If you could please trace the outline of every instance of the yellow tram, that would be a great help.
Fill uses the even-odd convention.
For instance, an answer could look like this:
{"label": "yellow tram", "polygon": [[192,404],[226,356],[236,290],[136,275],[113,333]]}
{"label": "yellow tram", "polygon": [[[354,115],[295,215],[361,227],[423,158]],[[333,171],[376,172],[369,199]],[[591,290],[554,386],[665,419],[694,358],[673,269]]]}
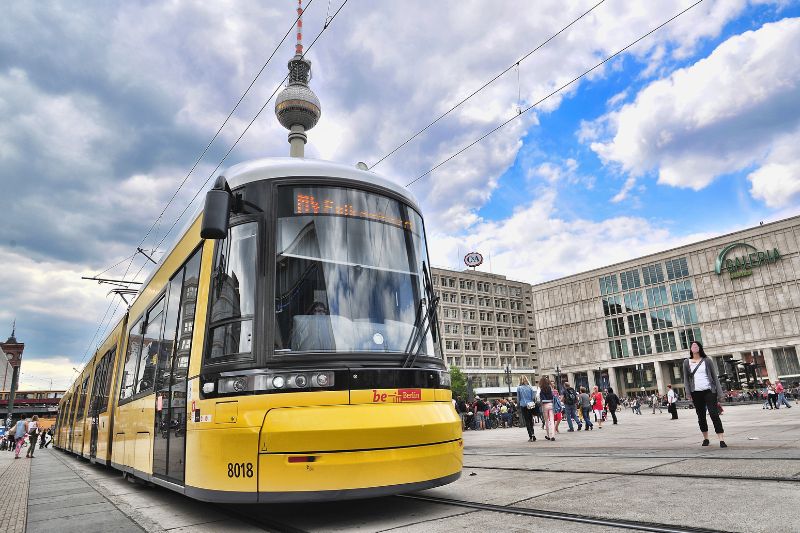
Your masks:
{"label": "yellow tram", "polygon": [[443,361],[436,325],[436,300],[430,282],[424,227],[417,203],[407,190],[365,170],[297,157],[252,161],[231,168],[207,195],[206,205],[161,260],[129,308],[62,399],[57,422],[56,447],[201,500],[220,502],[286,502],[368,497],[412,491],[450,483],[461,475],[463,447],[460,420],[452,406],[449,376]]}

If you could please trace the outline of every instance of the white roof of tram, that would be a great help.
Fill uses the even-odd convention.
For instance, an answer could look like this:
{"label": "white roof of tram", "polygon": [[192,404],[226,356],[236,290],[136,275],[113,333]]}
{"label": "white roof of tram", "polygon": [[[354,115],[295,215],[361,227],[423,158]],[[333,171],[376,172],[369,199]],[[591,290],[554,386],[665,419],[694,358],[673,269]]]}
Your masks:
{"label": "white roof of tram", "polygon": [[[278,157],[252,160],[232,166],[223,173],[231,189],[256,181],[290,177],[325,177],[342,178],[380,186],[393,191],[408,201],[413,208],[420,212],[416,197],[407,189],[370,171],[361,170],[356,167],[334,162],[305,158]],[[184,236],[203,210],[205,196],[166,249],[171,250],[180,239]],[[158,261],[140,287],[140,289],[147,285],[163,261],[165,254]],[[140,291],[134,299],[138,298]]]}
{"label": "white roof of tram", "polygon": [[223,174],[226,178],[231,189],[255,181],[289,177],[325,177],[342,178],[379,186],[390,190],[406,199],[411,206],[420,211],[416,198],[408,189],[382,177],[373,172],[359,169],[354,166],[328,161],[303,158],[284,157],[280,158],[267,158],[248,161],[232,166]]}

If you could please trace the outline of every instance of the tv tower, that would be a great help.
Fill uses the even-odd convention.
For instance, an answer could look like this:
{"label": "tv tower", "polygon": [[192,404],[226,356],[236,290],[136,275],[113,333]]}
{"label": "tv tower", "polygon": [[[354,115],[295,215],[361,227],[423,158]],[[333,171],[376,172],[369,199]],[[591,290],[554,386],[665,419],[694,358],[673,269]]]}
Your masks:
{"label": "tv tower", "polygon": [[321,116],[321,108],[319,100],[308,85],[311,63],[303,57],[302,32],[302,0],[298,0],[297,15],[297,37],[295,55],[288,63],[289,76],[287,85],[276,98],[275,113],[281,125],[290,130],[288,137],[290,145],[290,157],[304,157],[304,148],[307,141],[306,131],[314,127]]}

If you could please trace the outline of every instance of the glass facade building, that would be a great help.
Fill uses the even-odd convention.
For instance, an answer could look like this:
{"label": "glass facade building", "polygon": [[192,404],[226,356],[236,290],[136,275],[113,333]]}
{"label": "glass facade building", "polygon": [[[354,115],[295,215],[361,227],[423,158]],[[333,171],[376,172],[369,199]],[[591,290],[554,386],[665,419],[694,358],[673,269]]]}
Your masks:
{"label": "glass facade building", "polygon": [[692,341],[702,341],[706,352],[715,361],[726,389],[742,389],[781,379],[786,386],[800,380],[800,217],[794,217],[644,257],[532,286],[534,317],[540,372],[555,375],[558,367],[563,378],[601,386],[613,386],[621,396],[657,391],[664,393],[668,384],[683,392],[682,362]]}

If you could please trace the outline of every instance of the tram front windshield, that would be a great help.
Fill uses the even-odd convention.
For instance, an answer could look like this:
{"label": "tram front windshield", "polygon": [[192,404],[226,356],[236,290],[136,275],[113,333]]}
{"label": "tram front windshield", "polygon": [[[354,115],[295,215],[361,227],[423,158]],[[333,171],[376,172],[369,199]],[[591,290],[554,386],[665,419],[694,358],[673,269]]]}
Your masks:
{"label": "tram front windshield", "polygon": [[[420,299],[425,298],[423,264],[428,262],[422,219],[412,208],[394,199],[354,189],[323,186],[281,186],[277,196],[275,327],[275,355],[298,352],[405,352],[412,338],[424,332],[415,332],[417,319],[426,312],[420,305]],[[421,340],[420,355],[435,355],[433,343],[429,332]]]}

